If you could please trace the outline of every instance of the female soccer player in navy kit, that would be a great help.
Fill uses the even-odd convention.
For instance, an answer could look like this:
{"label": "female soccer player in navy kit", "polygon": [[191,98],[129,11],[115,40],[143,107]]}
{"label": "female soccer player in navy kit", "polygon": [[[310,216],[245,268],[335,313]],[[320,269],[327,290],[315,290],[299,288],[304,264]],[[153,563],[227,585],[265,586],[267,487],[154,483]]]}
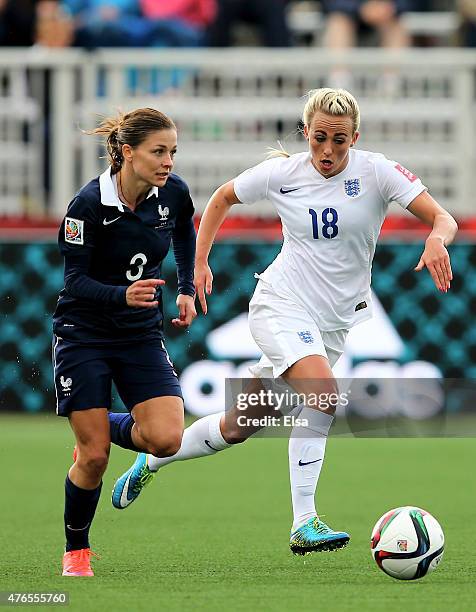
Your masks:
{"label": "female soccer player in navy kit", "polygon": [[[66,550],[63,560],[63,576],[92,576],[88,535],[100,495],[102,476],[106,469],[111,441],[129,449],[146,451],[158,457],[172,456],[180,448],[183,430],[184,412],[180,385],[163,342],[163,325],[161,265],[172,243],[177,266],[179,316],[171,322],[178,327],[187,327],[195,317],[193,275],[195,249],[194,210],[187,186],[181,178],[171,173],[177,146],[177,132],[173,121],[158,110],[143,108],[105,121],[91,133],[105,136],[110,166],[104,173],[83,187],[70,203],[59,233],[59,245],[65,264],[64,283],[54,315],[54,343],[53,356],[58,415],[67,416],[76,438],[75,462],[68,472],[65,484],[65,520]],[[112,380],[130,414],[110,414]]]}
{"label": "female soccer player in navy kit", "polygon": [[[223,185],[211,197],[201,221],[197,242],[195,285],[203,311],[207,312],[206,295],[212,292],[212,273],[207,262],[215,235],[232,206],[241,203],[250,204],[266,198],[273,203],[282,221],[284,241],[280,254],[260,277],[250,305],[249,320],[251,333],[264,355],[252,371],[256,379],[254,392],[260,392],[260,379],[282,377],[291,388],[307,399],[299,408],[299,420],[292,430],[289,443],[289,469],[294,520],[291,528],[290,549],[296,554],[340,548],[347,544],[350,536],[344,531],[334,531],[319,518],[315,505],[315,493],[324,457],[327,437],[336,407],[331,401],[317,407],[309,398],[337,398],[339,392],[331,369],[342,353],[348,329],[371,316],[371,266],[377,239],[390,202],[394,201],[432,227],[416,270],[428,269],[437,288],[444,293],[449,289],[452,275],[447,247],[458,230],[455,221],[428,193],[418,177],[399,164],[380,154],[352,149],[358,138],[360,114],[356,100],[346,90],[325,89],[311,91],[303,112],[304,134],[309,146],[307,151],[293,155],[281,152]],[[240,426],[240,415],[259,416],[258,409],[242,412],[235,407],[226,414],[213,414],[197,421],[185,430],[180,451],[168,459],[139,455],[135,465],[146,465],[151,473],[174,461],[213,454],[249,437],[258,427]],[[117,507],[126,507],[141,491],[139,483],[124,504]],[[116,484],[117,489],[128,489],[124,475]],[[135,474],[133,467],[125,476]]]}

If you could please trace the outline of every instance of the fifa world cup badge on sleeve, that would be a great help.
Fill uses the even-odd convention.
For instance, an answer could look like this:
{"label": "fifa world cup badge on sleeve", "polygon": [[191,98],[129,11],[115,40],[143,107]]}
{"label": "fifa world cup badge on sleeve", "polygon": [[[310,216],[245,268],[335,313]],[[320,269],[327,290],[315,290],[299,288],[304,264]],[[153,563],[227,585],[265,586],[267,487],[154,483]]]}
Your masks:
{"label": "fifa world cup badge on sleeve", "polygon": [[399,164],[395,164],[395,169],[399,171],[401,173],[412,183],[416,180],[417,180],[418,177],[407,169]]}
{"label": "fifa world cup badge on sleeve", "polygon": [[72,244],[76,244],[83,245],[84,243],[84,221],[68,217],[66,217],[65,222],[65,241]]}

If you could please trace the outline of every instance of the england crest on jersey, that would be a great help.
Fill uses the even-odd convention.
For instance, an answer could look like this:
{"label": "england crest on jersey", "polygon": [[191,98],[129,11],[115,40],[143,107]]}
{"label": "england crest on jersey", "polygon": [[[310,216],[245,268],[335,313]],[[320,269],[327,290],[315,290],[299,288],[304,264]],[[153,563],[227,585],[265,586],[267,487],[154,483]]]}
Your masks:
{"label": "england crest on jersey", "polygon": [[297,332],[299,337],[303,342],[307,344],[311,344],[314,343],[314,339],[311,332],[308,330],[303,331]]}
{"label": "england crest on jersey", "polygon": [[361,191],[361,181],[360,177],[355,179],[344,180],[344,189],[346,194],[350,197],[355,197],[359,195]]}

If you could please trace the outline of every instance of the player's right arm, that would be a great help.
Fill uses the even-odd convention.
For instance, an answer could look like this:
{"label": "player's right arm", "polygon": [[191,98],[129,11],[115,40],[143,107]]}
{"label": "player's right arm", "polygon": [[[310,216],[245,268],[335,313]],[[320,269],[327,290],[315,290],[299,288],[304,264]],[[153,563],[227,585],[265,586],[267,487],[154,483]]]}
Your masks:
{"label": "player's right arm", "polygon": [[217,189],[210,199],[208,203],[201,219],[197,237],[195,266],[194,277],[194,284],[203,313],[207,315],[207,306],[205,294],[210,295],[212,290],[213,276],[210,268],[208,264],[208,257],[217,232],[228,214],[233,205],[240,202],[234,190],[234,181],[232,179]]}
{"label": "player's right arm", "polygon": [[210,295],[212,290],[213,276],[208,263],[208,257],[217,232],[233,205],[238,203],[251,204],[268,197],[268,189],[271,173],[279,161],[275,159],[269,159],[253,167],[246,170],[235,178],[218,188],[209,200],[201,220],[197,237],[196,250],[196,259],[194,277],[195,287],[203,313],[207,315],[206,295]]}

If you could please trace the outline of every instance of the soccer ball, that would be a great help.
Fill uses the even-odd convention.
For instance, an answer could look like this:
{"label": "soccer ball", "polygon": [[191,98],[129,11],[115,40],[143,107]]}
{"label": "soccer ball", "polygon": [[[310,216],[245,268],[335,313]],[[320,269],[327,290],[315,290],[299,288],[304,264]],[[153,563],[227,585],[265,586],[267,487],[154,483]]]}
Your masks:
{"label": "soccer ball", "polygon": [[421,578],[436,569],[442,558],[444,549],[444,535],[441,527],[434,517],[426,511],[414,506],[405,506],[388,511],[378,520],[372,532],[371,539],[371,552],[379,568],[391,577],[401,580],[412,580]]}

